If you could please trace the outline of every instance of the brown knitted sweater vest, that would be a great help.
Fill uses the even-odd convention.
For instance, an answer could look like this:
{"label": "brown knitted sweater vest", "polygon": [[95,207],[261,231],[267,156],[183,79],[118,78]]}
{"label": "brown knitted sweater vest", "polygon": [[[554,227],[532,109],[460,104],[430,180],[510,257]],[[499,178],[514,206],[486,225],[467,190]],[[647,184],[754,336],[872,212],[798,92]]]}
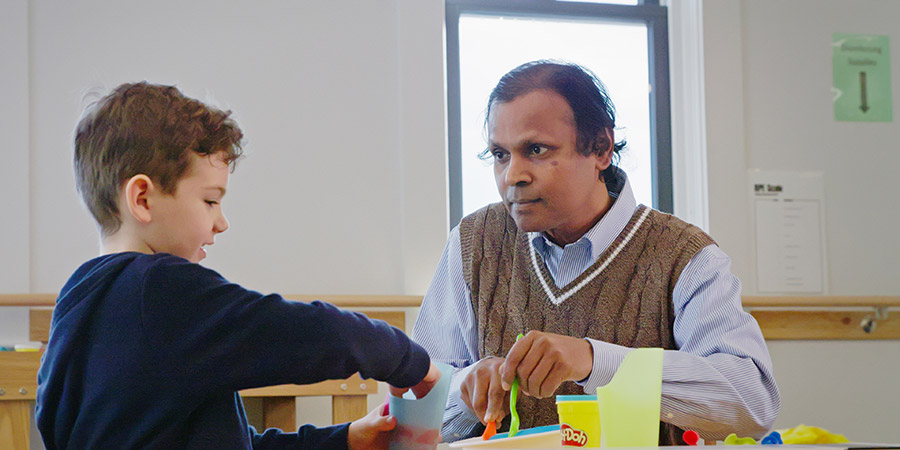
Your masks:
{"label": "brown knitted sweater vest", "polygon": [[[697,252],[715,242],[700,229],[673,216],[650,209],[641,224],[641,218],[647,207],[642,205],[637,209],[623,231],[592,265],[567,286],[558,289],[541,258],[536,256],[539,268],[555,296],[559,297],[586,279],[608,260],[606,268],[557,306],[551,302],[534,270],[527,233],[520,231],[504,206],[499,203],[485,207],[463,219],[459,226],[464,279],[469,287],[476,320],[481,357],[505,356],[515,341],[517,334],[535,330],[576,337],[587,337],[633,348],[647,347],[676,348],[672,329],[674,321],[672,294],[682,270]],[[522,428],[559,423],[554,396],[542,399],[521,395],[517,406]],[[681,443],[681,433],[671,425],[661,424],[660,445]],[[573,382],[564,382],[555,395],[583,394],[583,389]],[[632,236],[622,247],[630,232],[636,228]]]}

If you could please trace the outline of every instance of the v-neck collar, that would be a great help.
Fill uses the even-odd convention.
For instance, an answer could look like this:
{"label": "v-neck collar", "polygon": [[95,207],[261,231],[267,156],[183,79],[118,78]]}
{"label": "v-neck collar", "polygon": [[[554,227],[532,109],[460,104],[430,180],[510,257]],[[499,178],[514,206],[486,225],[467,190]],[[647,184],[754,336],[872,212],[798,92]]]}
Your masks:
{"label": "v-neck collar", "polygon": [[590,267],[563,288],[557,288],[543,260],[539,261],[534,244],[533,239],[528,239],[529,251],[533,269],[540,283],[548,298],[553,304],[558,305],[579,291],[588,284],[608,266],[629,242],[649,214],[651,209],[641,204],[633,213],[629,221],[618,235],[614,235],[613,241]]}

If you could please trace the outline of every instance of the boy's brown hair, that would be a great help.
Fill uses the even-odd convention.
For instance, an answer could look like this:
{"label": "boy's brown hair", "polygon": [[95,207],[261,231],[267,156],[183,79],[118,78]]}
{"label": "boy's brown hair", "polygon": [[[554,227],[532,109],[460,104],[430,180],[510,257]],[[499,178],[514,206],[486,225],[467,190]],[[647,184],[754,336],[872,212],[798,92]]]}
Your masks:
{"label": "boy's brown hair", "polygon": [[191,168],[190,151],[200,155],[224,154],[225,160],[232,168],[242,154],[241,144],[242,132],[230,116],[230,111],[222,111],[185,96],[174,86],[155,85],[142,82],[122,84],[91,107],[76,127],[74,161],[76,188],[97,223],[103,237],[116,233],[121,225],[117,203],[119,190],[126,181],[137,174],[145,174],[167,194],[174,194],[177,183]]}

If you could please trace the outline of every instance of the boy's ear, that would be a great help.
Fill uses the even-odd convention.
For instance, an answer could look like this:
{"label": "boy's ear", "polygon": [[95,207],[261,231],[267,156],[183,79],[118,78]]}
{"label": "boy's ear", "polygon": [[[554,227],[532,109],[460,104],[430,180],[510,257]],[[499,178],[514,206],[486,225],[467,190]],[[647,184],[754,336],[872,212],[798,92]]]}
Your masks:
{"label": "boy's ear", "polygon": [[124,189],[125,202],[126,212],[130,214],[138,222],[142,224],[148,224],[151,220],[150,202],[149,198],[152,192],[156,187],[148,176],[143,174],[139,174],[130,178],[126,183]]}

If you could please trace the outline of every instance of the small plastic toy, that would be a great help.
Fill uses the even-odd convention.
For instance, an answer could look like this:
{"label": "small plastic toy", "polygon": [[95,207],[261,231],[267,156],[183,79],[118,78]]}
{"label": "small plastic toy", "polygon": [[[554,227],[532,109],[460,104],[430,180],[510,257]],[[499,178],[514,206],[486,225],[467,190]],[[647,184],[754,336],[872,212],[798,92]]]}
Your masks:
{"label": "small plastic toy", "polygon": [[489,421],[482,436],[483,441],[484,440],[488,440],[492,437],[497,434],[496,426],[496,422],[495,421],[491,421],[490,423]]}
{"label": "small plastic toy", "polygon": [[756,440],[751,437],[746,437],[740,438],[734,433],[729,434],[723,442],[725,446],[726,445],[757,445]]}
{"label": "small plastic toy", "polygon": [[825,429],[813,426],[807,426],[802,424],[792,428],[780,431],[784,444],[822,444],[843,443],[850,442],[844,435],[832,433]]}
{"label": "small plastic toy", "polygon": [[683,434],[682,438],[685,443],[690,446],[696,446],[699,441],[699,435],[696,431],[692,430],[686,430]]}
{"label": "small plastic toy", "polygon": [[767,445],[779,445],[783,444],[783,442],[780,433],[777,431],[772,431],[760,441],[760,444]]}
{"label": "small plastic toy", "polygon": [[[559,424],[555,425],[545,425],[540,427],[528,428],[519,431],[516,435],[520,437],[534,434],[538,434],[545,433],[549,431],[559,431]],[[512,438],[508,433],[498,433],[488,440],[495,441],[493,440]]]}
{"label": "small plastic toy", "polygon": [[[514,437],[519,430],[520,420],[516,409],[516,405],[518,394],[519,381],[518,377],[515,377],[511,387],[510,396],[510,405],[511,423],[508,435],[510,437]],[[516,339],[517,343],[523,336],[523,333],[519,333]]]}

